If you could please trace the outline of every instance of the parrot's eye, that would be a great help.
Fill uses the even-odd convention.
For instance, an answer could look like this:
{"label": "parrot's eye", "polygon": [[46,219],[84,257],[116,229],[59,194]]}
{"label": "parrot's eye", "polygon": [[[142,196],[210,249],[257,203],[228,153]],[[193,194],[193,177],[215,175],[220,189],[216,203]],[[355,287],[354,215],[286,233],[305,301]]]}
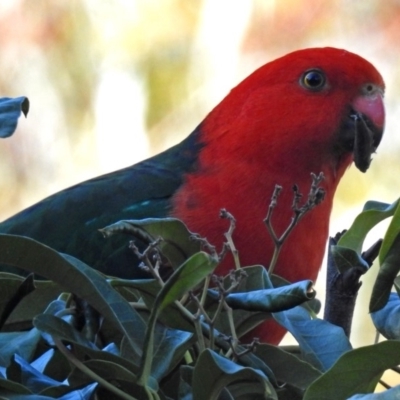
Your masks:
{"label": "parrot's eye", "polygon": [[319,70],[310,70],[306,72],[305,72],[301,79],[301,83],[304,88],[311,90],[319,90],[323,88],[325,84],[326,80],[324,74]]}

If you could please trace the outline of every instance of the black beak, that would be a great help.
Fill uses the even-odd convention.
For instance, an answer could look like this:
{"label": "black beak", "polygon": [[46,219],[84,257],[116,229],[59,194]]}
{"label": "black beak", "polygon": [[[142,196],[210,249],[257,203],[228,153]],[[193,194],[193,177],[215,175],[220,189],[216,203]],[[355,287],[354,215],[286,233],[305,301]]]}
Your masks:
{"label": "black beak", "polygon": [[353,112],[349,115],[353,122],[355,131],[353,137],[354,139],[352,144],[349,143],[352,149],[355,166],[362,172],[366,172],[370,165],[372,158],[371,159],[372,154],[376,152],[383,135],[383,129],[378,128],[363,114],[357,112]]}

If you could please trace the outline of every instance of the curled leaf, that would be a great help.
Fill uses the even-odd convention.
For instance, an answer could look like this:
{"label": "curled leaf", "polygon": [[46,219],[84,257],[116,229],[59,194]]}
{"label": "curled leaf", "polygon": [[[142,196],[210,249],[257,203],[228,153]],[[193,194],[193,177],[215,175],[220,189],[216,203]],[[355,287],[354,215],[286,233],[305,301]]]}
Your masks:
{"label": "curled leaf", "polygon": [[22,112],[26,117],[28,113],[29,109],[29,101],[27,97],[20,97],[16,98],[0,98],[0,138],[5,138],[11,136],[14,132],[16,128],[18,119]]}

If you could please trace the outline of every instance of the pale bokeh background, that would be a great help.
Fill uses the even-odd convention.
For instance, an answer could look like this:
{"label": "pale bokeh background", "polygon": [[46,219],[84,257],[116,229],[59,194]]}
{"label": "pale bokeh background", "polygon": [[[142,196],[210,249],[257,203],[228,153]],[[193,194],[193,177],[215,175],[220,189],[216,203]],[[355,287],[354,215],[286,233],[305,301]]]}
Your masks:
{"label": "pale bokeh background", "polygon": [[[232,87],[259,66],[279,56],[296,49],[317,46],[331,46],[345,48],[360,54],[375,64],[386,80],[387,129],[383,142],[368,173],[364,175],[352,167],[340,187],[332,219],[332,234],[349,226],[367,199],[392,202],[399,196],[400,178],[400,138],[399,131],[400,88],[400,2],[395,0],[332,1],[318,0],[195,0],[109,0],[105,1],[85,0],[55,1],[47,0],[2,0],[0,4],[0,97],[27,95],[32,103],[28,119],[21,119],[15,136],[0,142],[0,220],[56,191],[85,179],[132,164],[164,149],[184,138]],[[373,277],[370,273],[362,289],[353,334],[353,343],[358,346],[373,342],[374,331],[367,317],[368,298]],[[370,244],[383,233],[381,228],[369,240]],[[319,293],[323,292],[323,276],[317,285]]]}

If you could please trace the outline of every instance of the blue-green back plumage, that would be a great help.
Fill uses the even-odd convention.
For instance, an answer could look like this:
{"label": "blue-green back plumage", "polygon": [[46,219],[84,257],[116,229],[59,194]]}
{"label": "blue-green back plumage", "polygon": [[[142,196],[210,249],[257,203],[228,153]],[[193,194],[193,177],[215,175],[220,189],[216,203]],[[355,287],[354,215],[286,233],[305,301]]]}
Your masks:
{"label": "blue-green back plumage", "polygon": [[153,157],[132,166],[83,182],[55,194],[24,210],[0,224],[0,232],[27,236],[39,241],[59,251],[70,254],[107,274],[130,278],[134,275],[133,268],[137,263],[128,247],[127,237],[118,236],[104,239],[99,229],[123,219],[159,218],[167,216],[171,210],[171,198],[182,184],[185,174],[195,171],[198,152],[202,148],[199,140],[200,126],[190,136],[175,146]]}

